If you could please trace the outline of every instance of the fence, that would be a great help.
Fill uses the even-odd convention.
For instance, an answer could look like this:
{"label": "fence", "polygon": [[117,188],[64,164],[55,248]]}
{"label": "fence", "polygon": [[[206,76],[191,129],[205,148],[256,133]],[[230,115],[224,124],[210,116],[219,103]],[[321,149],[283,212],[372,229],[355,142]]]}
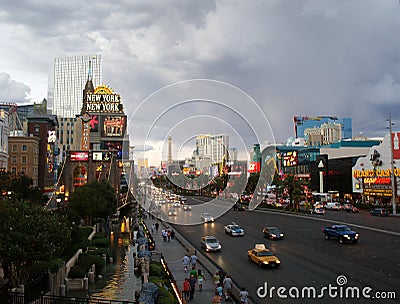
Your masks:
{"label": "fence", "polygon": [[34,300],[30,301],[26,298],[24,294],[18,293],[11,293],[8,297],[8,301],[5,303],[14,304],[139,304],[135,301],[125,300],[113,300],[97,298],[84,298],[68,297],[48,295],[42,295]]}

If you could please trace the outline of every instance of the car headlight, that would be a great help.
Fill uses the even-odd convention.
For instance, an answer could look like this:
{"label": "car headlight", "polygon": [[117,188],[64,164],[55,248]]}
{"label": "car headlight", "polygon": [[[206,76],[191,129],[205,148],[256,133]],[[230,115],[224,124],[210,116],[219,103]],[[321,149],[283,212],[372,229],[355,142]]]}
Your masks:
{"label": "car headlight", "polygon": [[277,260],[276,263],[279,264],[280,264],[280,260]]}
{"label": "car headlight", "polygon": [[263,264],[269,264],[269,262],[268,261],[264,261]]}
{"label": "car headlight", "polygon": [[348,239],[349,237],[349,235],[344,235],[344,237]]}
{"label": "car headlight", "polygon": [[276,234],[272,234],[271,233],[272,237],[276,237]]}
{"label": "car headlight", "polygon": [[359,236],[358,232],[355,236],[355,238],[358,238]]}
{"label": "car headlight", "polygon": [[285,236],[283,235],[285,234],[280,234],[281,237]]}

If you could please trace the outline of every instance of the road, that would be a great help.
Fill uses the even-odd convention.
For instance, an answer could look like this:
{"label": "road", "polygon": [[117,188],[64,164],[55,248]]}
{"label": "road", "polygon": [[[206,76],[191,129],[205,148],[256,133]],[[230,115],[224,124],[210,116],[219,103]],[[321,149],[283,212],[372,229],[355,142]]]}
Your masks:
{"label": "road", "polygon": [[[229,211],[222,215],[213,223],[194,225],[173,225],[182,234],[199,250],[201,235],[215,235],[222,243],[223,249],[221,253],[206,253],[207,257],[230,274],[238,285],[246,287],[255,303],[339,303],[368,303],[368,300],[360,295],[361,299],[354,299],[352,293],[344,294],[354,288],[374,298],[373,303],[400,303],[400,217],[386,218],[373,217],[364,211],[358,214],[346,213],[342,211],[327,211],[325,216],[306,216],[287,214],[279,212],[257,210],[255,211]],[[282,266],[276,269],[262,269],[248,261],[246,253],[256,243],[264,243],[282,260]],[[360,234],[360,241],[356,244],[340,244],[335,240],[325,240],[322,231],[323,227],[339,222],[347,223]],[[280,227],[285,232],[285,239],[281,241],[271,241],[264,238],[261,232],[264,225],[272,225]],[[230,237],[224,233],[224,226],[234,220],[244,228],[246,233],[244,237]],[[315,288],[317,295],[323,292],[322,299],[296,299],[295,292],[307,291],[309,287]],[[334,295],[338,277],[348,282],[336,291],[343,290],[343,295],[338,294],[334,300],[328,293],[329,285],[333,286],[330,293]],[[264,297],[257,296],[257,289],[267,283],[268,291]],[[188,198],[188,204],[201,204],[200,198]],[[394,297],[393,291],[397,299],[377,299],[377,296]],[[281,287],[281,294],[288,297],[285,301],[276,292]]]}

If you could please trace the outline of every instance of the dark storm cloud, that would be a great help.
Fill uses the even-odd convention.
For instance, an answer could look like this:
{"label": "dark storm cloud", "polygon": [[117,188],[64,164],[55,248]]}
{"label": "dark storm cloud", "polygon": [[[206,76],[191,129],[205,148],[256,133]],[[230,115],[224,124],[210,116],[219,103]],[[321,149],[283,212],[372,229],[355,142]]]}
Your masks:
{"label": "dark storm cloud", "polygon": [[[54,57],[99,53],[103,56],[104,82],[120,93],[129,116],[144,99],[157,90],[174,82],[197,78],[217,79],[236,86],[253,97],[266,114],[278,141],[294,135],[292,121],[294,115],[333,115],[353,118],[354,134],[374,135],[385,129],[385,121],[389,113],[396,114],[400,90],[400,43],[397,38],[400,25],[400,3],[394,0],[360,0],[338,1],[334,0],[264,1],[129,1],[70,1],[64,2],[42,1],[3,1],[0,10],[0,23],[7,46],[0,49],[0,72],[6,72],[14,81],[29,84],[33,93],[37,88],[37,74],[41,80],[51,69]],[[192,110],[184,108],[177,117],[190,117]],[[152,112],[160,109],[160,105],[154,105]]]}

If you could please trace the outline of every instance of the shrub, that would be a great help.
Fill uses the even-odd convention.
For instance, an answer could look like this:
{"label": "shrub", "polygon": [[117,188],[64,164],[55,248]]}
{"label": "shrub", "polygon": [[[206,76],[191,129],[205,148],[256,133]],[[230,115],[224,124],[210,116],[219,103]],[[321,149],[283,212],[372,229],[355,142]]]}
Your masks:
{"label": "shrub", "polygon": [[161,264],[161,263],[156,262],[152,262],[150,265],[150,276],[153,276],[161,278],[166,277],[166,274]]}
{"label": "shrub", "polygon": [[94,247],[100,248],[98,247],[104,248],[108,248],[110,245],[110,240],[107,238],[94,238],[93,240],[89,242],[89,246]]}

